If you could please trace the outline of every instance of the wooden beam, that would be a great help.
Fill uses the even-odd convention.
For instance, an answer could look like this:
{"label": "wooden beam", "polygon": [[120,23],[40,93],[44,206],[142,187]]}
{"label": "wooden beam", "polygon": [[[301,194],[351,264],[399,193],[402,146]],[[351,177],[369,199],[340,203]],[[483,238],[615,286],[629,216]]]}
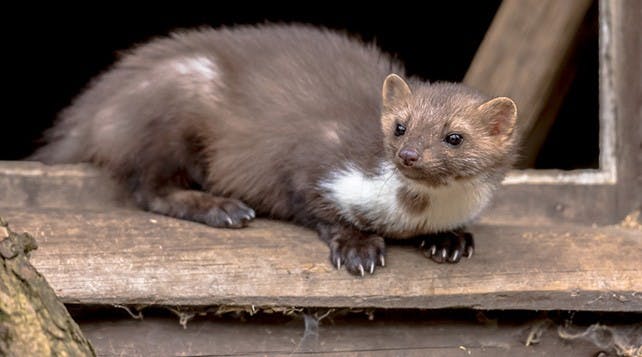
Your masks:
{"label": "wooden beam", "polygon": [[533,309],[642,311],[642,267],[639,263],[639,253],[642,249],[642,231],[615,226],[596,228],[563,225],[539,226],[482,225],[474,227],[477,249],[475,257],[455,265],[438,265],[424,258],[414,246],[389,246],[387,266],[373,275],[359,278],[334,269],[328,261],[328,248],[311,231],[287,224],[264,220],[253,222],[249,228],[237,230],[218,229],[135,210],[120,208],[91,211],[5,208],[3,213],[15,230],[32,232],[41,247],[33,254],[32,263],[48,280],[64,303],[97,304],[293,306],[403,308],[431,308],[468,307],[478,309]]}
{"label": "wooden beam", "polygon": [[[609,224],[620,221],[623,217],[615,208],[615,191],[617,187],[612,184],[577,184],[564,181],[568,177],[563,170],[522,170],[513,172],[509,175],[519,177],[525,174],[532,178],[540,176],[549,179],[537,184],[533,183],[504,185],[497,195],[491,207],[483,213],[483,219],[493,222],[535,221],[550,224],[556,222],[562,223]],[[87,164],[47,166],[36,162],[12,161],[0,161],[0,207],[27,209],[34,208],[73,209],[84,209],[97,210],[134,205],[125,193],[112,182],[105,173]],[[595,170],[574,170],[574,174],[585,180],[596,172]],[[634,190],[629,189],[629,193],[622,202],[630,203],[634,196]],[[629,172],[638,168],[631,166]]]}
{"label": "wooden beam", "polygon": [[[528,135],[553,98],[561,94],[555,91],[574,39],[593,0],[560,1],[556,0],[504,0],[501,5],[464,79],[467,84],[494,95],[510,96],[516,101],[519,111],[519,130],[522,135]],[[559,100],[553,102],[559,104]]]}
{"label": "wooden beam", "polygon": [[642,149],[642,41],[640,35],[640,30],[642,22],[642,1],[636,0],[604,0],[600,5],[602,20],[601,29],[604,33],[604,58],[602,70],[607,75],[611,75],[605,79],[610,82],[604,85],[604,89],[612,91],[602,103],[605,108],[606,115],[613,116],[616,121],[616,135],[617,143],[616,147],[618,188],[615,213],[619,217],[623,217],[633,210],[642,208]]}
{"label": "wooden beam", "polygon": [[[373,322],[363,315],[329,316],[320,321],[318,327],[312,323],[306,327],[302,317],[252,316],[243,321],[229,318],[197,317],[183,328],[174,316],[160,317],[146,310],[144,320],[134,320],[129,317],[115,318],[121,314],[117,311],[112,311],[109,319],[80,320],[81,328],[94,345],[99,356],[317,356],[497,356],[595,356],[601,350],[589,341],[578,339],[569,341],[558,337],[557,327],[575,333],[584,331],[585,327],[559,325],[551,320],[526,318],[516,319],[494,313],[484,321],[482,315],[477,320],[474,312],[466,314],[455,311],[446,311],[438,315],[433,311],[425,312],[413,311],[409,313],[394,310],[389,313],[378,311],[372,312]],[[634,332],[629,327],[610,324],[606,332],[614,331],[621,345],[635,342]],[[530,346],[525,345],[529,335],[542,337]],[[593,318],[591,322],[604,322]]]}

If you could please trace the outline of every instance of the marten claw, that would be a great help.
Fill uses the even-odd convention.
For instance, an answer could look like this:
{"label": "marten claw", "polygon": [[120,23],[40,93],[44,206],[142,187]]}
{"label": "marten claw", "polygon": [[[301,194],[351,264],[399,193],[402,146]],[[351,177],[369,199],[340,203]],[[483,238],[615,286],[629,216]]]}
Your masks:
{"label": "marten claw", "polygon": [[231,198],[225,198],[211,197],[210,207],[204,211],[195,210],[188,215],[183,216],[182,218],[204,223],[213,227],[226,228],[241,228],[247,225],[255,216],[254,210],[246,205],[242,202]]}
{"label": "marten claw", "polygon": [[467,253],[465,257],[467,258],[471,258],[473,254],[474,250],[473,246],[469,246],[466,252]]}
{"label": "marten claw", "polygon": [[255,214],[253,210],[251,213],[247,214],[244,217],[243,215],[243,220],[248,222],[254,219],[255,218]]}
{"label": "marten claw", "polygon": [[421,242],[419,247],[426,257],[438,263],[456,263],[460,261],[462,256],[469,258],[472,256],[474,249],[474,242],[472,234],[462,231],[452,231],[428,235],[420,237]]}
{"label": "marten claw", "polygon": [[330,245],[331,260],[338,270],[342,264],[345,266],[346,270],[352,274],[360,276],[365,276],[366,270],[373,275],[378,263],[383,267],[385,264],[384,253],[385,255],[385,243],[382,237],[371,235],[369,236],[356,230],[349,230],[345,229],[330,239],[329,245]]}

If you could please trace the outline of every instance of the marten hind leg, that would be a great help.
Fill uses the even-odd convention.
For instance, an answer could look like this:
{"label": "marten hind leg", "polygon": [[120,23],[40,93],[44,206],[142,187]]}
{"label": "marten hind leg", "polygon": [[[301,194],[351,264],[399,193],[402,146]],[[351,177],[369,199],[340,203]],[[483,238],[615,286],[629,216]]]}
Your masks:
{"label": "marten hind leg", "polygon": [[134,197],[137,203],[148,211],[177,218],[206,224],[213,227],[226,228],[242,228],[255,218],[254,210],[238,199],[215,196],[202,191],[172,187],[153,192],[149,190],[139,190],[134,192]]}
{"label": "marten hind leg", "polygon": [[226,228],[242,228],[255,218],[255,211],[243,202],[233,198],[216,196],[207,191],[208,166],[204,151],[204,139],[197,134],[196,125],[184,119],[174,119],[176,126],[164,129],[157,124],[146,127],[150,136],[156,139],[140,149],[136,156],[136,161],[127,161],[123,168],[114,170],[127,184],[136,202],[141,208],[155,213],[206,224],[213,227]]}
{"label": "marten hind leg", "polygon": [[[168,151],[154,150],[139,155],[139,164],[136,168],[132,168],[120,176],[126,181],[136,203],[142,208],[148,211],[172,217],[206,224],[213,227],[226,228],[240,228],[245,226],[256,217],[254,210],[243,202],[233,198],[216,196],[203,190],[206,175],[205,166],[200,158],[197,147],[186,141],[183,150]],[[163,153],[165,158],[156,154]]]}

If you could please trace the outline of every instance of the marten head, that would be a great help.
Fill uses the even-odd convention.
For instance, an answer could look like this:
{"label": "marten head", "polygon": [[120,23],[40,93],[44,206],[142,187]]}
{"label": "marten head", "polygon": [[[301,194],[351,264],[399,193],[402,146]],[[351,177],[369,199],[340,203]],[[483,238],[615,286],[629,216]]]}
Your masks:
{"label": "marten head", "polygon": [[448,83],[418,84],[412,87],[397,75],[391,74],[384,81],[382,93],[382,111],[381,120],[386,154],[400,172],[409,179],[433,186],[445,185],[450,181],[505,170],[513,163],[515,157],[516,136],[514,132],[517,110],[515,103],[510,98],[500,97],[491,99],[472,89],[460,84]]}

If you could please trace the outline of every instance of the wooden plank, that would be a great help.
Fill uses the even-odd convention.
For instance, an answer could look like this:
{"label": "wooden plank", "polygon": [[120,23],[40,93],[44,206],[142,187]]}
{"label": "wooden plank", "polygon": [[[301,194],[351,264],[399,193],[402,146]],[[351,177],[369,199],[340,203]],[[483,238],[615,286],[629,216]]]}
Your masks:
{"label": "wooden plank", "polygon": [[[60,165],[48,166],[36,162],[0,161],[0,207],[26,208],[101,209],[108,207],[134,206],[123,192],[100,170],[89,165]],[[484,212],[482,219],[489,222],[513,222],[517,219],[521,224],[544,223],[549,224],[554,222],[567,223],[571,222],[591,224],[610,224],[621,220],[624,215],[618,213],[614,201],[616,187],[610,184],[590,185],[565,184],[561,183],[530,184],[507,184],[499,191],[490,209]],[[519,174],[526,173],[531,176],[537,174],[544,174],[550,177],[562,176],[564,172],[560,170],[526,170],[512,172]],[[623,199],[630,203],[631,194]]]}
{"label": "wooden plank", "polygon": [[38,162],[18,161],[0,161],[0,206],[23,207],[78,208],[99,208],[107,206],[124,205],[127,201],[123,193],[106,173],[95,167],[87,164],[76,164],[48,166]]}
{"label": "wooden plank", "polygon": [[87,211],[5,208],[2,214],[16,231],[30,231],[41,245],[33,255],[32,263],[47,279],[58,295],[66,303],[98,304],[225,305],[411,308],[469,307],[479,309],[556,309],[626,311],[642,311],[642,266],[639,262],[639,253],[642,249],[642,231],[613,226],[596,228],[561,225],[535,227],[511,225],[482,225],[474,227],[477,249],[475,257],[455,265],[438,265],[424,258],[413,246],[389,246],[386,268],[378,270],[375,275],[359,278],[337,271],[328,263],[328,248],[308,230],[287,224],[264,220],[253,222],[249,228],[238,230],[215,229],[202,225],[128,209]]}
{"label": "wooden plank", "polygon": [[556,91],[558,82],[579,28],[593,0],[560,1],[556,0],[504,0],[501,5],[464,79],[465,83],[492,94],[512,97],[518,105],[519,113],[518,129],[523,135],[528,135],[548,105],[550,97],[561,94]]}
{"label": "wooden plank", "polygon": [[[373,322],[361,316],[321,320],[317,329],[308,329],[307,336],[303,318],[270,319],[252,317],[247,321],[206,317],[200,317],[189,323],[184,330],[173,317],[147,316],[141,321],[112,318],[104,320],[79,320],[81,328],[91,340],[99,356],[229,356],[233,355],[288,356],[312,355],[331,356],[511,356],[594,356],[600,349],[585,340],[564,341],[557,336],[557,324],[535,319],[515,320],[502,318],[482,324],[474,319],[438,318],[415,312],[412,317],[380,317],[376,312]],[[541,331],[542,335],[538,343],[525,347],[528,333],[535,329]],[[614,326],[615,331],[626,332],[626,326]]]}
{"label": "wooden plank", "polygon": [[616,147],[617,163],[618,186],[615,212],[618,217],[622,217],[635,209],[642,209],[642,64],[642,41],[640,37],[640,29],[642,22],[642,1],[636,0],[606,0],[601,3],[601,11],[602,19],[601,30],[605,32],[604,60],[603,71],[611,75],[610,83],[604,85],[613,92],[606,100],[612,101],[611,113],[616,119],[616,133],[618,142]]}
{"label": "wooden plank", "polygon": [[[498,223],[514,223],[526,225],[541,224],[567,224],[571,223],[589,225],[597,224],[602,225],[610,224],[615,221],[616,205],[614,198],[617,186],[604,184],[585,185],[569,184],[510,184],[503,187],[496,195],[490,207],[486,210],[481,218],[481,222]],[[616,220],[620,221],[622,217],[618,216]]]}

